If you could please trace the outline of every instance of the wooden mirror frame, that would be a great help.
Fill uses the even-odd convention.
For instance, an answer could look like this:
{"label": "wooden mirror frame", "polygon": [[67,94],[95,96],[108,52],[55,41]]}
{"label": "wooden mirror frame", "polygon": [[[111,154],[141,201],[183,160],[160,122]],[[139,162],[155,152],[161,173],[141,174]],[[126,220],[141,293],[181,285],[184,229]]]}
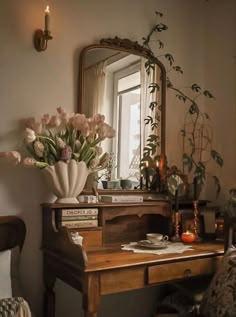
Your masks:
{"label": "wooden mirror frame", "polygon": [[[132,41],[126,38],[123,39],[116,36],[113,38],[109,38],[101,39],[99,44],[94,44],[84,47],[80,53],[79,60],[79,65],[78,88],[78,112],[82,113],[83,94],[84,82],[83,69],[85,53],[91,49],[104,48],[117,50],[142,57],[143,57],[158,65],[160,67],[161,71],[162,84],[161,87],[162,108],[161,113],[161,136],[160,145],[161,149],[160,154],[160,169],[161,175],[166,174],[164,170],[166,166],[166,144],[165,146],[166,138],[166,71],[165,67],[153,53],[151,50],[141,45],[136,41]],[[134,190],[125,190],[123,189],[119,191],[115,190],[115,192],[134,192]],[[108,192],[109,190],[104,190]]]}

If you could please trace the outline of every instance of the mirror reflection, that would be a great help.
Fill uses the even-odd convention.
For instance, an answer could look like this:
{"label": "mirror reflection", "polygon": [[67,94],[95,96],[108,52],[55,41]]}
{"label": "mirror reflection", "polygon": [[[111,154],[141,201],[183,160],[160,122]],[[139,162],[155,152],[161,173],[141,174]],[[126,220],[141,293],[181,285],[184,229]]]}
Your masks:
{"label": "mirror reflection", "polygon": [[[91,45],[83,50],[80,57],[79,96],[79,112],[83,113],[87,116],[91,116],[97,113],[105,114],[106,122],[115,128],[116,132],[116,137],[107,141],[104,145],[104,151],[110,152],[111,158],[108,168],[99,175],[103,188],[126,189],[139,188],[141,174],[140,165],[147,138],[151,134],[159,135],[160,146],[156,155],[160,155],[163,151],[162,146],[164,144],[162,131],[163,121],[162,110],[164,106],[164,100],[162,99],[163,91],[161,80],[163,74],[161,68],[156,64],[147,69],[147,63],[148,59],[138,52],[120,48],[113,48],[101,45]],[[131,181],[127,187],[123,186],[124,182],[119,183],[121,179]],[[158,89],[151,89],[153,83],[158,83]],[[158,123],[151,127],[150,121],[154,120]],[[158,106],[154,109],[150,109],[150,103]],[[104,181],[109,181],[108,188],[107,185]],[[144,123],[149,119],[149,124]]]}

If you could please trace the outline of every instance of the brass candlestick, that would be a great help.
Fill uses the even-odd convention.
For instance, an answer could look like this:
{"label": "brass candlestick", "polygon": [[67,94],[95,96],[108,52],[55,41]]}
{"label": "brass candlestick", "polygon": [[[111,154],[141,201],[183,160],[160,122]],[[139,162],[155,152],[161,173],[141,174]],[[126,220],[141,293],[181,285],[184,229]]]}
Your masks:
{"label": "brass candlestick", "polygon": [[198,204],[198,200],[194,200],[193,202],[194,208],[194,233],[196,238],[195,241],[197,242],[201,242],[202,240],[202,239],[199,235],[200,230],[199,221],[199,217]]}
{"label": "brass candlestick", "polygon": [[182,241],[181,240],[179,233],[179,227],[180,229],[179,220],[179,213],[177,210],[175,213],[175,226],[174,224],[175,230],[175,234],[171,239],[171,241],[176,242]]}

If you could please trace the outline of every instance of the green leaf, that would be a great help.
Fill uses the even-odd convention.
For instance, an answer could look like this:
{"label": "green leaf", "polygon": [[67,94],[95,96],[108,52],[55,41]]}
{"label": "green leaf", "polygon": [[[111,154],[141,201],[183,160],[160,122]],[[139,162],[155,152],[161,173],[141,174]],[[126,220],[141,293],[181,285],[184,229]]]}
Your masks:
{"label": "green leaf", "polygon": [[164,23],[160,23],[156,25],[154,29],[154,31],[159,32],[166,31],[168,29],[167,25],[163,24]]}
{"label": "green leaf", "polygon": [[159,140],[159,136],[154,134],[150,134],[147,139],[147,142],[155,142]]}
{"label": "green leaf", "polygon": [[209,98],[214,98],[214,96],[207,90],[206,90],[203,92],[204,96],[205,96]]}
{"label": "green leaf", "polygon": [[185,165],[188,169],[188,173],[189,171],[190,173],[193,167],[193,161],[191,157],[186,153],[183,153],[183,158],[182,156],[184,167]]}
{"label": "green leaf", "polygon": [[159,45],[159,49],[163,49],[164,47],[164,43],[162,41],[158,40]]}
{"label": "green leaf", "polygon": [[144,119],[145,125],[150,124],[154,123],[153,122],[153,120],[152,116],[148,115],[150,116],[146,116],[148,117]]}
{"label": "green leaf", "polygon": [[172,66],[174,62],[174,59],[172,55],[167,53],[167,54],[164,55],[165,57],[169,62],[170,66]]}
{"label": "green leaf", "polygon": [[199,113],[199,109],[196,103],[195,103],[191,104],[191,106],[189,108],[189,113],[192,114]]}
{"label": "green leaf", "polygon": [[163,17],[163,13],[159,12],[160,11],[155,11],[155,14],[160,17]]}
{"label": "green leaf", "polygon": [[184,74],[183,73],[183,72],[180,66],[173,66],[173,69],[178,73]]}
{"label": "green leaf", "polygon": [[177,98],[185,103],[186,101],[186,96],[185,96],[181,94],[177,94],[176,96]]}
{"label": "green leaf", "polygon": [[150,83],[148,87],[150,89],[150,93],[153,93],[157,91],[157,93],[160,89],[160,86],[156,83]]}
{"label": "green leaf", "polygon": [[148,75],[150,75],[151,70],[155,71],[153,70],[155,70],[155,65],[149,58],[145,63],[145,69]]}
{"label": "green leaf", "polygon": [[221,167],[223,166],[223,160],[219,153],[214,150],[211,150],[211,156],[214,161]]}
{"label": "green leaf", "polygon": [[192,149],[194,146],[194,144],[192,138],[188,138],[189,144]]}
{"label": "green leaf", "polygon": [[191,87],[191,89],[195,92],[199,92],[201,89],[199,85],[195,84],[194,83]]}
{"label": "green leaf", "polygon": [[173,86],[173,85],[169,78],[167,76],[166,82],[167,88],[172,88]]}
{"label": "green leaf", "polygon": [[157,129],[159,125],[156,121],[155,123],[152,123],[151,126],[151,130],[154,131],[156,127]]}
{"label": "green leaf", "polygon": [[153,111],[156,107],[158,104],[156,101],[154,101],[150,103],[149,108]]}
{"label": "green leaf", "polygon": [[217,176],[212,176],[213,178],[216,189],[216,199],[217,199],[221,191],[221,187],[219,179]]}
{"label": "green leaf", "polygon": [[203,115],[204,115],[206,119],[210,119],[209,115],[207,113],[203,113]]}

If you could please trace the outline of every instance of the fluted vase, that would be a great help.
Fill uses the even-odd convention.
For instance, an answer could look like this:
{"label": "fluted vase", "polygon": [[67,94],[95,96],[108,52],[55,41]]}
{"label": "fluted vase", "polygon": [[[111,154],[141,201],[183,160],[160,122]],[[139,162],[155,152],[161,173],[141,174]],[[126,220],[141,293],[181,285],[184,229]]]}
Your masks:
{"label": "fluted vase", "polygon": [[53,166],[49,166],[41,170],[51,190],[57,198],[55,202],[58,203],[78,203],[77,196],[81,193],[84,188],[87,178],[89,174],[89,171],[86,165],[83,161],[77,162],[73,159],[68,162],[60,161],[56,162]]}

